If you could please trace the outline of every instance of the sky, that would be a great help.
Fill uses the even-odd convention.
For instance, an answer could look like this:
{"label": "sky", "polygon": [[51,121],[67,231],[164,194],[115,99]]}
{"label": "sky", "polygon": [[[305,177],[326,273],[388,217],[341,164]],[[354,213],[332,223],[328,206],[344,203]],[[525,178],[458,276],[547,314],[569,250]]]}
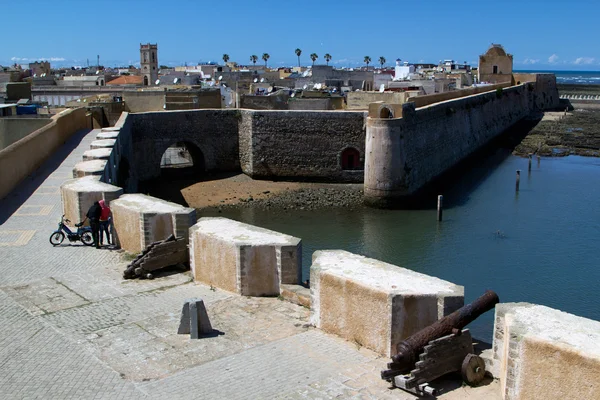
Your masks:
{"label": "sky", "polygon": [[600,70],[600,47],[598,43],[599,0],[503,0],[405,1],[393,0],[365,1],[345,0],[253,1],[229,0],[225,1],[105,0],[4,1],[0,11],[3,40],[0,49],[0,65],[20,64],[46,59],[54,66],[76,66],[95,65],[97,54],[104,66],[139,65],[139,43],[157,43],[159,64],[171,66],[204,62],[221,62],[224,53],[239,64],[250,64],[249,57],[270,54],[269,67],[298,65],[295,48],[301,48],[301,65],[311,65],[309,54],[316,53],[319,57],[315,64],[324,64],[323,54],[332,54],[331,65],[342,67],[364,65],[364,56],[370,56],[374,65],[382,55],[391,66],[397,58],[414,63],[434,63],[447,58],[477,66],[479,55],[485,53],[491,43],[500,43],[514,58],[514,69],[555,70]]}

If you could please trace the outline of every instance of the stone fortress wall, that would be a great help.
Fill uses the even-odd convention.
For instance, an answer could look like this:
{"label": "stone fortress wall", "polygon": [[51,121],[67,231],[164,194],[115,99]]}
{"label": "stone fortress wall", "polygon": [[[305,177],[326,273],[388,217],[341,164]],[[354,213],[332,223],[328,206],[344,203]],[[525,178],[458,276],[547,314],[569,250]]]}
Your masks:
{"label": "stone fortress wall", "polygon": [[400,118],[392,118],[399,108],[394,105],[379,105],[377,114],[371,111],[367,124],[365,179],[365,200],[371,205],[388,207],[413,195],[434,179],[483,146],[508,128],[533,112],[558,107],[559,99],[554,74],[541,74],[521,77],[528,82],[509,87],[496,87],[495,90],[415,108],[414,103],[406,103],[402,105]]}
{"label": "stone fortress wall", "polygon": [[208,172],[241,170],[246,174],[257,179],[285,178],[345,182],[363,182],[363,168],[350,170],[342,168],[341,156],[345,149],[354,149],[360,156],[360,162],[364,162],[365,112],[230,110],[215,109],[131,114],[124,113],[116,125],[119,129],[110,159],[102,176],[102,181],[123,187],[126,192],[136,192],[139,182],[160,177],[160,161],[163,153],[169,146],[182,141],[198,151],[192,155],[195,164],[201,165],[200,169]]}

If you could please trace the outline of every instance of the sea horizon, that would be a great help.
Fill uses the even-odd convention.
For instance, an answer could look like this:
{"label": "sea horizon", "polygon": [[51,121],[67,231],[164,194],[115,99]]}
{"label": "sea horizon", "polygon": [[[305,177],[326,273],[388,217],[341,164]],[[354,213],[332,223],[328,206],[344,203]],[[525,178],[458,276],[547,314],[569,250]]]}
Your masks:
{"label": "sea horizon", "polygon": [[600,85],[600,71],[591,71],[569,70],[554,70],[532,69],[530,70],[513,70],[517,73],[553,73],[556,77],[558,85],[559,84]]}

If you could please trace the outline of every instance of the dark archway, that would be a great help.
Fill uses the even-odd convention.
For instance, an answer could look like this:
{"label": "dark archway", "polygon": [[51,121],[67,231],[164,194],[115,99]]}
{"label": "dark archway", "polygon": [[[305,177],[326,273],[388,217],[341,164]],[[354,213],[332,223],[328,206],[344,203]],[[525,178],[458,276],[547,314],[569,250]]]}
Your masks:
{"label": "dark archway", "polygon": [[143,80],[143,84],[144,86],[148,86],[149,85],[148,78],[147,76],[144,76]]}
{"label": "dark archway", "polygon": [[360,170],[364,169],[362,165],[360,157],[360,153],[357,149],[353,148],[347,148],[342,151],[341,156],[341,166],[343,170]]}
{"label": "dark archway", "polygon": [[183,189],[188,187],[206,178],[206,168],[204,155],[196,144],[186,141],[179,141],[172,144],[164,151],[160,160],[160,176],[140,182],[140,191],[156,197],[188,207],[189,205],[183,194]]}
{"label": "dark archway", "polygon": [[379,117],[383,119],[385,119],[394,118],[392,110],[388,107],[385,107],[385,106],[380,109],[380,113]]}
{"label": "dark archway", "polygon": [[181,141],[173,144],[166,149],[161,158],[160,164],[161,172],[161,176],[177,177],[192,177],[197,178],[205,172],[205,160],[202,151],[193,143],[185,141]]}

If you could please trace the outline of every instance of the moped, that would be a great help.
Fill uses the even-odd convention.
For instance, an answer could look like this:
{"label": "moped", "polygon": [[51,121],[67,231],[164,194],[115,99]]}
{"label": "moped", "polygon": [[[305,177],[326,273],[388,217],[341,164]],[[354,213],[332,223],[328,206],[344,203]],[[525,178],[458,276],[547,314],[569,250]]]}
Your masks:
{"label": "moped", "polygon": [[63,217],[66,215],[62,215],[61,220],[58,225],[58,229],[54,231],[51,235],[49,239],[50,243],[54,246],[60,245],[64,240],[66,235],[70,242],[82,241],[84,245],[91,246],[94,244],[93,238],[92,231],[90,227],[83,227],[83,222],[74,225],[77,227],[76,232],[71,231],[71,229],[66,225],[72,221]]}

